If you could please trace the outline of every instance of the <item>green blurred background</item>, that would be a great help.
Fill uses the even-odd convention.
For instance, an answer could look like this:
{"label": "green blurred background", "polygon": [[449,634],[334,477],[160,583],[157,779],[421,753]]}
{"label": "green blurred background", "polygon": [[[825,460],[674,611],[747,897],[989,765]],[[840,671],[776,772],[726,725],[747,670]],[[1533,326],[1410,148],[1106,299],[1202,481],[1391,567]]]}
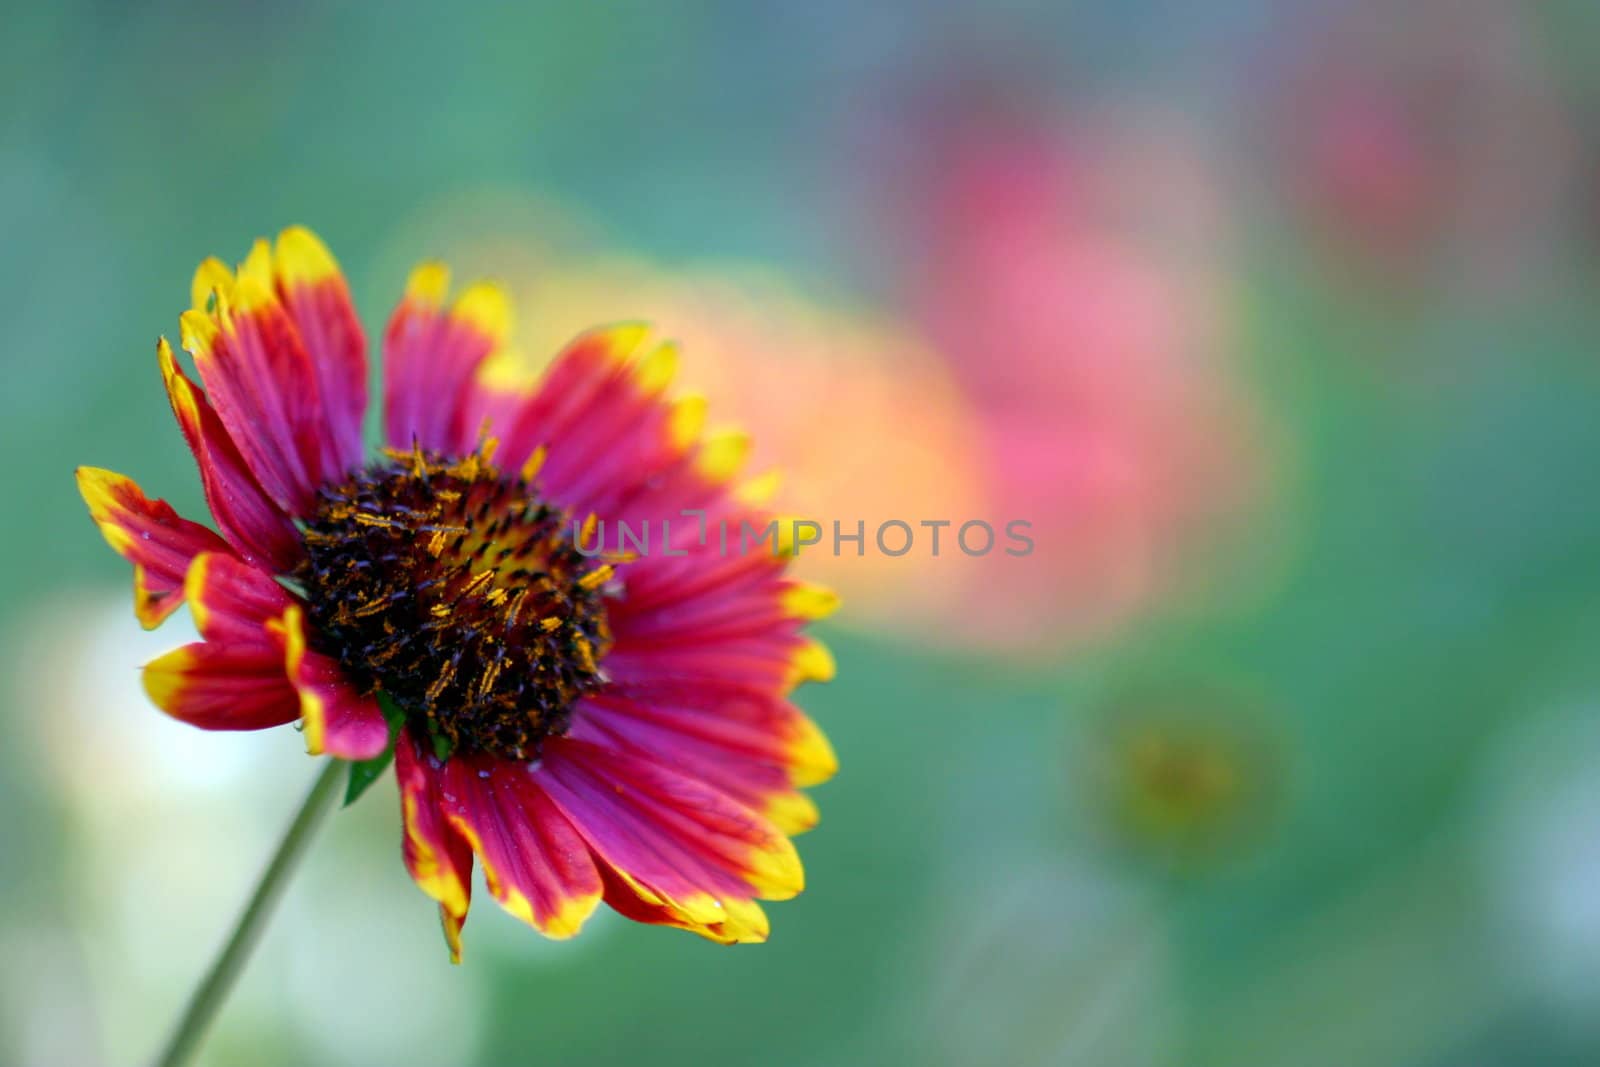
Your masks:
{"label": "green blurred background", "polygon": [[[771,943],[728,950],[603,914],[573,943],[545,943],[477,895],[462,968],[449,967],[432,912],[401,866],[395,791],[387,781],[326,830],[204,1052],[208,1063],[453,1063],[1387,1065],[1600,1063],[1600,313],[1600,17],[1589,3],[850,4],[800,5],[10,5],[0,31],[0,315],[5,337],[0,443],[9,462],[1,543],[0,1062],[73,1066],[141,1062],[157,1046],[314,772],[294,733],[207,736],[165,719],[142,699],[136,665],[183,640],[184,619],[145,635],[128,610],[128,574],[89,524],[70,477],[78,463],[113,467],[195,516],[202,496],[158,385],[153,340],[174,332],[194,264],[297,221],[314,227],[339,255],[374,340],[413,260],[440,254],[534,294],[527,343],[572,330],[573,286],[687,338],[740,321],[698,385],[753,397],[737,414],[760,437],[769,418],[852,442],[848,465],[791,442],[770,457],[800,470],[814,516],[1030,517],[1042,548],[1004,572],[961,557],[820,561],[848,604],[825,628],[839,680],[799,695],[839,749],[841,774],[816,792],[824,822],[800,841],[810,888],[772,911]],[[923,458],[873,461],[904,440]]]}

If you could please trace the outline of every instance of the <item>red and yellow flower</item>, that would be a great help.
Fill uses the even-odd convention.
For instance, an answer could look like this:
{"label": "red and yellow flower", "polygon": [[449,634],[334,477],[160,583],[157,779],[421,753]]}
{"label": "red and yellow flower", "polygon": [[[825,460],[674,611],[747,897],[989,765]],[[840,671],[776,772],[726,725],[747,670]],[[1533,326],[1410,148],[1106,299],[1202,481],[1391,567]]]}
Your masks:
{"label": "red and yellow flower", "polygon": [[[299,721],[309,752],[360,762],[393,755],[402,808],[404,859],[418,886],[438,903],[452,957],[458,960],[475,856],[490,892],[506,910],[552,938],[573,936],[602,900],[633,920],[688,929],[718,942],[763,941],[769,925],[758,901],[791,898],[803,888],[802,868],[789,836],[815,825],[817,810],[800,788],[826,780],[836,767],[827,739],[789,699],[797,684],[832,677],[832,658],[803,628],[837,606],[831,592],[786,577],[787,558],[766,551],[728,554],[683,511],[764,528],[738,478],[745,438],[702,434],[703,399],[667,397],[677,352],[635,324],[591,330],[569,344],[538,381],[513,382],[485,371],[510,331],[510,304],[494,285],[475,284],[448,301],[449,273],[437,263],[417,267],[383,337],[383,448],[371,456],[362,442],[368,383],[365,335],[336,262],[310,231],[291,227],[272,244],[260,240],[236,271],[211,258],[197,270],[180,337],[198,372],[197,385],[162,338],[157,357],[173,411],[196,460],[216,530],[185,519],[121,474],[80,468],[78,486],[108,543],[134,566],[136,616],[152,628],[187,603],[202,639],[148,663],[143,678],[151,699],[171,716],[209,730],[256,730]],[[593,552],[595,528],[603,521],[657,530],[656,552]]]}

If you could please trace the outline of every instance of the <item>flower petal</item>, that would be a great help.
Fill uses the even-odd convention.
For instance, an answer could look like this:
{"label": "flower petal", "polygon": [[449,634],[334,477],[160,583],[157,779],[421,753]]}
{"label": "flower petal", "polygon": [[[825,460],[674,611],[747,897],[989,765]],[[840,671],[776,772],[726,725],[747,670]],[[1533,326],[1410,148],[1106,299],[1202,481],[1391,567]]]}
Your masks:
{"label": "flower petal", "polygon": [[164,500],[149,500],[132,480],[101,468],[79,467],[76,473],[79,490],[109,546],[134,565],[135,613],[144,628],[153,629],[181,605],[183,580],[191,561],[202,551],[228,551],[227,544],[210,529],[180,517]]}
{"label": "flower petal", "polygon": [[696,552],[693,557],[644,557],[625,567],[628,596],[609,614],[614,631],[631,641],[665,643],[684,641],[698,642],[770,634],[791,635],[807,622],[826,616],[837,606],[838,597],[823,587],[782,577],[787,562],[760,551],[747,554],[732,552],[724,558],[713,552]]}
{"label": "flower petal", "polygon": [[740,906],[754,898],[787,899],[803,889],[803,871],[791,842],[768,821],[706,783],[646,760],[572,736],[547,741],[538,781],[572,821],[597,858],[649,908],[671,916],[673,923],[721,939],[730,916],[749,918]]}
{"label": "flower petal", "polygon": [[182,316],[183,345],[193,356],[212,403],[233,442],[268,495],[290,515],[307,515],[313,507],[317,486],[342,472],[322,401],[319,373],[299,334],[276,294],[269,247],[260,240],[235,277],[230,296],[219,289],[212,312],[191,309]]}
{"label": "flower petal", "polygon": [[290,518],[266,494],[240,454],[209,401],[178,367],[169,343],[162,337],[158,343],[158,358],[172,408],[199,469],[208,505],[221,533],[244,558],[280,573],[290,571],[303,555],[302,543]]}
{"label": "flower petal", "polygon": [[606,903],[623,916],[638,922],[688,930],[720,944],[757,943],[766,941],[770,931],[768,919],[762,907],[753,900],[724,899],[716,922],[704,923],[693,921],[680,909],[662,902],[661,898],[631,879],[605,864],[600,864]]}
{"label": "flower petal", "polygon": [[402,731],[395,748],[395,766],[401,801],[404,828],[403,853],[407,867],[418,887],[439,904],[441,920],[453,963],[461,962],[461,931],[470,905],[472,853],[468,840],[453,830],[443,816],[441,788],[442,766],[408,731]]}
{"label": "flower petal", "polygon": [[510,329],[510,303],[498,287],[481,282],[466,289],[448,311],[443,304],[449,285],[449,272],[441,264],[422,264],[412,272],[405,294],[386,328],[384,340],[385,414],[386,439],[393,448],[408,449],[414,444],[446,454],[461,454],[473,449],[479,429],[467,407],[468,391],[480,364],[505,342]]}
{"label": "flower petal", "polygon": [[[579,430],[586,414],[594,411],[599,397],[625,395],[620,388],[630,359],[647,334],[646,328],[636,323],[588,330],[569,343],[557,356],[506,424],[494,428],[500,443],[500,455],[507,466],[517,466],[537,448],[561,439],[560,434],[569,427]],[[474,392],[478,404],[486,404],[501,391],[486,376],[479,376]],[[495,365],[491,363],[484,371],[492,371]]]}
{"label": "flower petal", "polygon": [[[637,466],[649,461],[667,435],[660,431],[670,408],[663,400],[665,371],[642,374],[634,357],[641,351],[650,331],[641,323],[624,323],[591,330],[579,335],[560,354],[513,423],[504,429],[509,457],[530,444],[551,447],[553,463],[542,472],[545,483],[570,495],[584,476],[598,465],[603,468]],[[667,353],[676,353],[672,346],[662,346]]]}
{"label": "flower petal", "polygon": [[362,425],[367,402],[366,338],[344,278],[334,258],[316,235],[302,226],[286,228],[278,237],[274,251],[274,266],[281,299],[315,366],[335,462],[342,471],[359,467],[363,457]]}
{"label": "flower petal", "polygon": [[269,624],[281,616],[293,602],[286,590],[268,575],[227,553],[207,552],[195,556],[186,575],[184,592],[197,628],[206,640],[243,646],[254,644],[267,654],[281,661],[281,647],[276,636],[269,632]]}
{"label": "flower petal", "polygon": [[646,346],[647,326],[626,323],[589,331],[579,336],[562,351],[534,389],[510,401],[504,385],[481,375],[472,402],[474,411],[501,416],[492,429],[500,441],[500,460],[508,467],[518,467],[541,447],[549,452],[540,474],[541,491],[576,514],[596,513],[605,518],[643,518],[647,504],[624,509],[625,504],[642,492],[664,505],[648,515],[678,519],[679,508],[705,506],[720,489],[694,474],[694,457],[705,404],[698,397],[671,403],[665,396],[678,359],[675,345]]}
{"label": "flower petal", "polygon": [[572,824],[541,787],[541,778],[531,765],[484,756],[457,754],[444,764],[442,788],[443,814],[452,827],[469,841],[482,864],[488,889],[507,911],[551,938],[564,939],[576,934],[602,898],[602,884],[588,849]]}
{"label": "flower petal", "polygon": [[253,642],[243,644],[204,641],[187,644],[148,663],[143,670],[143,684],[152,701],[168,715],[207,730],[257,730],[292,722],[299,714],[299,702],[284,673],[282,656],[273,647]]}
{"label": "flower petal", "polygon": [[781,765],[787,769],[790,783],[798,787],[818,785],[837,772],[837,758],[825,735],[799,708],[771,691],[722,679],[673,680],[667,677],[648,677],[638,681],[615,681],[603,691],[604,698],[628,704],[627,713],[644,718],[702,743],[713,744],[743,758]]}
{"label": "flower petal", "polygon": [[285,645],[285,660],[290,681],[299,695],[301,716],[308,754],[317,755],[325,752],[343,759],[354,760],[370,759],[383,752],[389,741],[388,724],[374,696],[360,693],[347,679],[339,662],[308,647],[306,624],[299,605],[290,605],[279,622]]}
{"label": "flower petal", "polygon": [[824,738],[821,742],[825,755],[814,750],[821,733],[799,712],[777,701],[783,711],[759,704],[762,712],[742,718],[651,703],[612,688],[584,699],[571,737],[598,739],[605,745],[661,764],[701,780],[762,815],[787,835],[814,828],[820,817],[814,803],[796,788],[802,781],[814,785],[818,769],[831,773],[835,762]]}
{"label": "flower petal", "polygon": [[[707,408],[704,398],[692,395],[669,401],[665,390],[677,358],[673,345],[645,348],[643,326],[620,326],[584,334],[557,361],[506,434],[507,462],[532,440],[548,445],[549,454],[541,474],[541,487],[549,497],[577,514],[592,513],[638,527],[647,522],[675,521],[684,528],[683,510],[704,510],[707,524],[726,517],[735,504],[734,481],[750,450],[749,436],[732,428],[702,437]],[[703,530],[695,530],[695,539],[704,545]]]}
{"label": "flower petal", "polygon": [[[765,532],[764,515],[751,523],[748,513],[734,508],[710,519],[703,537],[694,521],[672,528],[673,551],[661,546],[621,565],[622,583],[628,592],[607,613],[616,643],[607,657],[607,672],[618,680],[634,682],[662,679],[713,684],[720,681],[785,693],[804,681],[831,679],[835,666],[825,646],[801,633],[806,624],[835,608],[838,598],[822,587],[785,578],[787,555],[731,542],[753,524]],[[618,528],[605,543],[609,548],[631,547]],[[727,522],[729,546],[723,547],[722,521]],[[659,532],[662,523],[649,523]]]}
{"label": "flower petal", "polygon": [[805,681],[826,681],[834,675],[832,656],[820,642],[793,632],[780,632],[699,643],[690,642],[675,643],[627,641],[620,634],[606,659],[606,672],[616,680],[626,682],[646,682],[653,679],[710,684],[723,681],[783,694]]}

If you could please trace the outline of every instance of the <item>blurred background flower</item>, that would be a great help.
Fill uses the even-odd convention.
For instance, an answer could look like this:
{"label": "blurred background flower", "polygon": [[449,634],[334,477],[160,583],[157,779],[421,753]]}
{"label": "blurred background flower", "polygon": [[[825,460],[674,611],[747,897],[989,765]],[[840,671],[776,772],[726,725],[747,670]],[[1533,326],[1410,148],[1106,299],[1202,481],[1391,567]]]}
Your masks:
{"label": "blurred background flower", "polygon": [[1181,682],[1144,680],[1089,707],[1081,720],[1084,736],[1075,747],[1081,761],[1070,768],[1070,786],[1082,795],[1091,830],[1115,850],[1130,852],[1175,874],[1196,873],[1252,843],[1273,827],[1282,808],[1285,768],[1281,739],[1273,737],[1273,720],[1254,698],[1207,680],[1187,679]]}
{"label": "blurred background flower", "polygon": [[1132,115],[1065,108],[1009,70],[935,81],[938,89],[914,96],[884,166],[887,189],[873,192],[897,225],[886,234],[897,253],[888,266],[899,302],[950,368],[980,425],[977,449],[986,514],[1029,519],[1033,523],[1037,558],[993,561],[968,592],[968,633],[1038,648],[1113,635],[1158,600],[1200,577],[1217,537],[1252,511],[1265,474],[1259,416],[1239,372],[1228,257],[1232,239],[1215,168],[1201,149],[1201,133],[1179,112]]}
{"label": "blurred background flower", "polygon": [[886,1062],[1298,1065],[1589,1064],[1600,1058],[1586,959],[1600,879],[1588,847],[1600,671],[1599,319],[1593,311],[1597,15],[1591,3],[961,3],[468,8],[205,5],[68,3],[9,13],[0,42],[0,308],[8,327],[0,445],[11,459],[0,543],[0,804],[0,1061],[81,1066],[146,1059],[233,913],[309,774],[292,731],[265,746],[188,732],[144,704],[134,666],[183,638],[143,635],[126,609],[126,572],[88,527],[69,475],[77,463],[115,463],[185,511],[201,499],[178,435],[149,412],[161,393],[152,350],[202,256],[303,221],[338,247],[360,307],[390,307],[415,259],[438,254],[517,291],[519,356],[534,364],[592,322],[645,317],[684,343],[683,377],[756,439],[756,464],[784,470],[777,506],[818,521],[1030,518],[1039,547],[1023,559],[917,548],[903,558],[808,551],[800,565],[846,592],[827,634],[841,678],[811,700],[842,761],[806,850],[810,885],[764,948],[735,952],[606,921],[572,944],[539,943],[487,908],[467,967],[450,970],[394,851],[399,804],[386,784],[332,822],[205,1052],[210,1063],[565,1062],[876,1064]]}
{"label": "blurred background flower", "polygon": [[1282,169],[1274,175],[1310,241],[1342,280],[1380,290],[1394,285],[1413,292],[1431,282],[1462,286],[1481,297],[1520,283],[1560,233],[1560,206],[1573,195],[1577,146],[1552,65],[1538,42],[1539,21],[1532,8],[1490,0],[1415,3],[1404,6],[1359,0],[1330,6],[1289,24],[1275,44],[1260,107],[1281,153]]}

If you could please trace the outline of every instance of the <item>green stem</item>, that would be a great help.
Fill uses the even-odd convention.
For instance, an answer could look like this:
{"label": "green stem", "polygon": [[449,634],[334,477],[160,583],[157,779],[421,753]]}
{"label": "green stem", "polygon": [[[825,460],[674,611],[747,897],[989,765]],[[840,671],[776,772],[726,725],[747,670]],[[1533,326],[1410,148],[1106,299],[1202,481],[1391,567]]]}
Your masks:
{"label": "green stem", "polygon": [[189,1061],[244,967],[292,873],[307,849],[314,831],[337,795],[345,764],[331,757],[320,773],[261,878],[227,942],[192,995],[174,1033],[156,1062],[157,1067],[179,1067]]}

